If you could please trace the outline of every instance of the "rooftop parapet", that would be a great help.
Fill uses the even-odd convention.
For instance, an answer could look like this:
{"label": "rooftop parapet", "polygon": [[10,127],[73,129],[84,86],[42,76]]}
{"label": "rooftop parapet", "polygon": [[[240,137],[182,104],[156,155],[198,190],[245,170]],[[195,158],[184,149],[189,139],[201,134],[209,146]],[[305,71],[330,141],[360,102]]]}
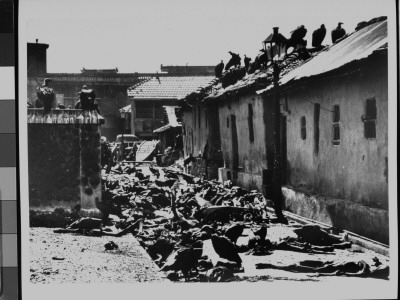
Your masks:
{"label": "rooftop parapet", "polygon": [[28,118],[27,116],[28,123],[34,123],[41,124],[39,123],[54,124],[98,124],[100,125],[105,123],[105,119],[95,110],[69,109],[52,109],[49,114],[44,114],[43,108],[28,108]]}

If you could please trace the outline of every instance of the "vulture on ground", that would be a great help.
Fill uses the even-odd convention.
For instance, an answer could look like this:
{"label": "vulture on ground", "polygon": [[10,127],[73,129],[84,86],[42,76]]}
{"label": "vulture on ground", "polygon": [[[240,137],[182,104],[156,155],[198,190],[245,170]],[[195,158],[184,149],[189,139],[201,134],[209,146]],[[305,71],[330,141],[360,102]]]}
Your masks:
{"label": "vulture on ground", "polygon": [[201,258],[203,250],[200,248],[181,248],[171,254],[161,269],[163,271],[181,271],[186,278],[188,277],[189,273],[192,269],[197,267],[199,258]]}
{"label": "vulture on ground", "polygon": [[212,244],[215,251],[220,257],[237,263],[237,264],[241,264],[242,261],[239,255],[236,247],[227,237],[219,236],[215,234],[213,234],[211,238]]}
{"label": "vulture on ground", "polygon": [[316,29],[313,33],[312,38],[312,46],[317,48],[320,47],[321,47],[323,41],[326,35],[326,29],[324,24],[322,24],[320,28]]}
{"label": "vulture on ground", "polygon": [[252,232],[253,232],[255,236],[259,236],[261,241],[265,240],[267,233],[267,226],[265,225],[264,224],[261,228],[255,231],[253,229]]}
{"label": "vulture on ground", "polygon": [[339,22],[337,27],[331,32],[332,42],[333,44],[338,40],[342,38],[342,37],[346,35],[346,31],[340,26],[344,23],[340,22]]}
{"label": "vulture on ground", "polygon": [[242,234],[245,227],[244,224],[236,223],[238,224],[233,224],[228,227],[227,228],[224,234],[227,238],[229,238],[235,245],[237,241],[237,240]]}

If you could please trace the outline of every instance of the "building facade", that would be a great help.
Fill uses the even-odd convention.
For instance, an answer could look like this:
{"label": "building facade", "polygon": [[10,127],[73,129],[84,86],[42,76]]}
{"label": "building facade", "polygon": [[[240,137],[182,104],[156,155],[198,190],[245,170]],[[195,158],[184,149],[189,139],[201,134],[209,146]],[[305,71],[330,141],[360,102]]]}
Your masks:
{"label": "building facade", "polygon": [[[388,78],[387,45],[387,24],[385,20],[377,20],[354,32],[344,39],[326,49],[311,54],[312,58],[305,61],[284,61],[281,65],[280,90],[280,142],[283,191],[286,210],[386,243],[389,239],[388,206]],[[236,184],[249,189],[256,189],[267,194],[274,162],[274,116],[272,108],[274,94],[271,67],[266,70],[247,75],[235,84],[222,88],[220,84],[215,84],[208,95],[199,100],[182,118],[186,136],[185,147],[197,153],[208,138],[208,132],[193,120],[198,117],[200,105],[200,117],[211,105],[218,108],[220,143],[224,165],[219,171],[223,180],[230,179]]]}

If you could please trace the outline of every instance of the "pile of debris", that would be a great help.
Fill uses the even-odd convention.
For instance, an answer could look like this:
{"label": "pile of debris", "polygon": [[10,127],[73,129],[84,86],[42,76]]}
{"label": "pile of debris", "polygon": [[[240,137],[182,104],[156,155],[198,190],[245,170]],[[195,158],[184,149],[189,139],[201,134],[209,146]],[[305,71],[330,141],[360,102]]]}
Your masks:
{"label": "pile of debris", "polygon": [[[170,168],[138,168],[131,165],[118,164],[109,174],[103,173],[102,184],[102,201],[96,203],[98,208],[103,214],[103,219],[89,218],[82,218],[63,228],[54,231],[60,233],[71,232],[92,235],[121,236],[131,232],[171,281],[194,281],[209,282],[236,281],[241,280],[235,274],[245,271],[239,253],[250,255],[269,255],[275,249],[309,253],[325,253],[351,247],[351,242],[345,242],[338,236],[329,233],[315,225],[306,225],[294,230],[298,238],[289,237],[273,243],[267,237],[270,224],[273,219],[268,215],[266,199],[257,190],[249,191],[234,185],[229,181],[222,183],[200,179]],[[354,264],[331,264],[325,265],[311,264],[308,260],[306,265],[277,266],[270,264],[258,264],[255,268],[279,268],[296,272],[315,272],[328,275],[367,276],[388,278],[388,267],[378,264],[370,268],[365,262],[354,262]],[[249,233],[247,245],[236,243],[245,230]],[[106,250],[112,250],[119,246],[106,244]]]}

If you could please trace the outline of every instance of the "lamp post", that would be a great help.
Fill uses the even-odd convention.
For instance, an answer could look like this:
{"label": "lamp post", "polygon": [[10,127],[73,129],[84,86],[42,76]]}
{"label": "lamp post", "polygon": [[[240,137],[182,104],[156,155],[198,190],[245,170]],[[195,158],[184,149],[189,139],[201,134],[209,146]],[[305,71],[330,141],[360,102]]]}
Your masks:
{"label": "lamp post", "polygon": [[274,155],[273,160],[272,183],[272,199],[274,206],[275,213],[277,217],[277,222],[288,223],[282,212],[283,205],[282,184],[281,155],[281,118],[279,92],[279,84],[280,68],[279,64],[284,58],[286,54],[286,38],[278,32],[278,27],[274,27],[272,32],[263,43],[264,45],[264,50],[266,51],[268,58],[272,63],[273,71],[273,101],[274,139],[274,147],[273,151]]}
{"label": "lamp post", "polygon": [[125,123],[125,112],[123,112],[121,113],[122,125],[122,134],[120,147],[119,149],[120,153],[121,161],[123,161],[125,157],[125,146],[124,141]]}

